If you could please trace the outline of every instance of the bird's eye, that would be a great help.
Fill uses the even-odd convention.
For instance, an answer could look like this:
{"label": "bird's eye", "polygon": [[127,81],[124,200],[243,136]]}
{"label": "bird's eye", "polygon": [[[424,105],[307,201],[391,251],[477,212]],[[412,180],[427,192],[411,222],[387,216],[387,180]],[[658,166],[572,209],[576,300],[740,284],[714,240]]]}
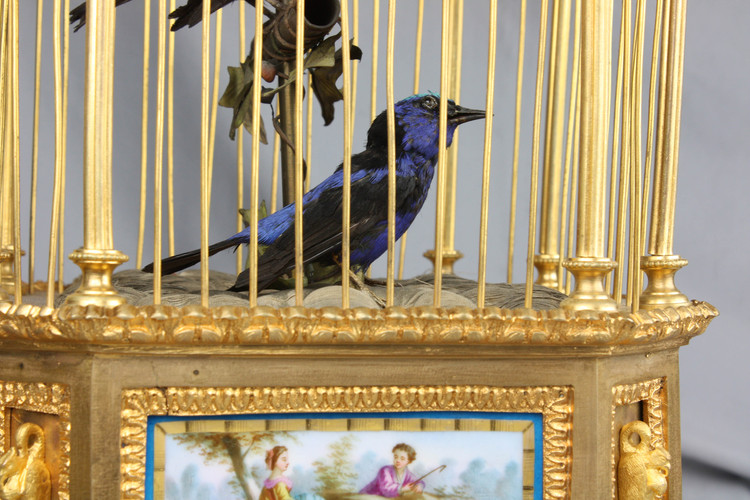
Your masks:
{"label": "bird's eye", "polygon": [[423,99],[422,104],[422,106],[426,109],[431,109],[429,110],[435,109],[438,105],[438,100],[433,96],[427,96]]}

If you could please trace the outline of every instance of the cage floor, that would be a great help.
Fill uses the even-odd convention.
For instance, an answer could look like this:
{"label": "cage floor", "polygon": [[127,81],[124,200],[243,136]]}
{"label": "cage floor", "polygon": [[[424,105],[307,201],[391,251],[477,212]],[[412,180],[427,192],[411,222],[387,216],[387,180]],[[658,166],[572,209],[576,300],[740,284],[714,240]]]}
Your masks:
{"label": "cage floor", "polygon": [[[163,276],[162,281],[162,304],[176,306],[200,304],[200,270],[190,270],[178,274]],[[113,274],[113,286],[131,305],[140,306],[151,305],[153,301],[153,275],[137,270],[126,270]],[[394,305],[405,307],[428,306],[433,304],[433,275],[429,274],[406,280],[397,281],[394,290]],[[452,275],[443,275],[442,307],[476,307],[477,285],[475,281]],[[225,291],[235,282],[235,275],[211,270],[209,280],[209,306],[247,306],[249,293]],[[485,305],[511,309],[523,307],[525,288],[523,284],[487,284]],[[357,289],[353,282],[350,288],[350,307],[382,308],[385,302],[386,288],[384,283],[369,281],[363,290]],[[304,306],[314,308],[341,306],[341,285],[333,285],[316,288],[305,288]],[[258,296],[258,305],[276,307],[295,306],[295,291],[291,289],[280,290],[263,290]],[[536,285],[533,294],[533,307],[540,310],[557,308],[566,295],[555,290]],[[55,301],[56,306],[61,305],[67,296],[78,288],[78,278]]]}

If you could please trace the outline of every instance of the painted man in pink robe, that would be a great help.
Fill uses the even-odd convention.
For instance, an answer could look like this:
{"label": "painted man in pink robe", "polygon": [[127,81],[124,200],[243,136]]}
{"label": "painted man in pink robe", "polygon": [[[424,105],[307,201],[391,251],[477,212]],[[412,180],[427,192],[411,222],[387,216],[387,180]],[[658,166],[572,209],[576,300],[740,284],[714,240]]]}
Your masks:
{"label": "painted man in pink robe", "polygon": [[376,477],[359,492],[363,494],[377,495],[388,498],[395,498],[405,493],[421,493],[424,488],[424,482],[415,480],[419,479],[407,469],[407,465],[415,460],[416,456],[415,450],[410,446],[403,443],[398,443],[393,449],[393,465],[385,466],[380,469]]}

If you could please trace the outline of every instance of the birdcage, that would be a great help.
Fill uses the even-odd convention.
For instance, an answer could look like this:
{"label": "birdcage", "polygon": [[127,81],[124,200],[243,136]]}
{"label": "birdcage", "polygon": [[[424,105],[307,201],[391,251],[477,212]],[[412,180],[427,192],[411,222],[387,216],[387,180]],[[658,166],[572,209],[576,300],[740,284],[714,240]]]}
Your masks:
{"label": "birdcage", "polygon": [[[686,6],[685,0],[418,2],[268,0],[252,8],[191,0],[177,12],[174,0],[136,2],[92,0],[72,12],[68,2],[2,0],[0,274],[0,441],[7,452],[0,461],[0,494],[29,498],[270,498],[291,486],[276,458],[294,461],[298,498],[367,499],[408,494],[415,498],[681,498],[678,351],[719,313],[708,303],[688,299],[675,285],[675,273],[688,263],[673,248]],[[418,175],[404,166],[409,150],[402,99],[414,93],[432,113],[420,139],[433,139],[424,198],[408,206],[418,213],[405,233],[400,182]],[[195,247],[200,270],[163,274],[171,256]],[[379,261],[359,257],[374,241],[362,237],[363,213],[376,218]],[[459,140],[454,104],[487,110],[480,121],[462,126]],[[244,233],[236,254],[210,256],[218,247],[209,242]],[[313,211],[311,190],[321,180],[336,203]],[[378,199],[369,199],[357,182],[377,166]],[[286,262],[268,281],[258,276],[281,250]],[[365,133],[382,111],[379,150]],[[398,480],[394,495],[378,489],[390,469]],[[271,219],[284,222],[284,235],[268,241]],[[332,227],[322,248],[304,237]],[[201,457],[200,467],[185,465],[184,456]],[[328,178],[342,162],[338,184]],[[403,451],[411,469],[395,463]],[[356,156],[362,142],[369,155]]]}

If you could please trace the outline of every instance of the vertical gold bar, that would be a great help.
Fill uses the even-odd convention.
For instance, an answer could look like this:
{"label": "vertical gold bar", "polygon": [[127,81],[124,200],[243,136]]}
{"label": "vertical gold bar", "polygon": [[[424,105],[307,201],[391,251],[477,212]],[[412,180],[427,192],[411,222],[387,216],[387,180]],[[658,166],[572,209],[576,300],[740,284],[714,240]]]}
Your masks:
{"label": "vertical gold bar", "polygon": [[150,39],[151,23],[150,19],[151,9],[151,0],[144,0],[143,42],[142,81],[141,122],[141,146],[140,191],[139,224],[136,257],[136,268],[141,268],[145,233],[147,186],[148,131],[148,114],[149,92],[150,68]]}
{"label": "vertical gold bar", "polygon": [[[451,149],[447,152],[446,163],[446,175],[445,208],[446,212],[443,218],[444,227],[443,234],[442,257],[442,273],[453,273],[453,264],[464,255],[454,248],[455,230],[455,205],[457,177],[457,158],[459,130],[454,130]],[[463,18],[463,0],[451,0],[447,31],[448,45],[447,66],[445,70],[449,76],[448,86],[445,92],[447,98],[456,100],[460,99],[460,84]],[[425,252],[424,256],[433,262],[434,268],[436,250]]]}
{"label": "vertical gold bar", "polygon": [[[271,195],[271,205],[269,213],[273,213],[277,210],[278,200],[279,167],[280,147],[280,138],[279,134],[274,132],[273,150],[272,159],[272,172]],[[281,98],[277,97],[277,103]]]}
{"label": "vertical gold bar", "polygon": [[[291,145],[287,145],[286,142],[281,146],[281,164],[282,206],[288,205],[294,202],[295,198],[294,180],[295,172],[295,161],[296,155]],[[294,88],[298,83],[293,81],[278,94],[279,98],[279,106],[280,124],[283,131],[287,137],[292,138],[294,134],[298,110],[294,106],[296,92]],[[289,75],[294,69],[294,64],[290,61],[285,61],[281,63],[281,73]],[[288,82],[286,78],[279,81]],[[302,86],[302,78],[298,81]],[[300,111],[299,118],[302,116]],[[299,154],[303,154],[300,150]]]}
{"label": "vertical gold bar", "polygon": [[508,252],[507,273],[507,283],[513,283],[513,268],[515,237],[516,212],[517,206],[518,165],[521,129],[522,96],[523,74],[523,65],[525,49],[526,9],[526,0],[521,0],[519,27],[519,43],[516,79],[515,117],[514,128],[513,164],[512,169],[509,224]]}
{"label": "vertical gold bar", "polygon": [[679,144],[678,139],[682,83],[680,59],[683,41],[681,30],[684,14],[684,2],[680,0],[667,0],[665,4],[668,14],[665,18],[665,35],[662,44],[662,85],[660,102],[664,102],[659,119],[660,129],[657,138],[657,147],[654,177],[651,224],[650,225],[649,253],[653,255],[671,255],[673,250],[674,213],[676,193],[677,160],[674,155]]}
{"label": "vertical gold bar", "polygon": [[489,213],[489,190],[490,176],[493,116],[496,60],[497,30],[497,0],[491,0],[489,7],[489,31],[487,73],[487,85],[485,128],[482,186],[480,218],[479,262],[478,275],[478,285],[477,308],[483,308],[485,304],[488,219]]}
{"label": "vertical gold bar", "polygon": [[387,36],[386,63],[386,84],[388,156],[388,196],[387,205],[388,209],[387,232],[387,273],[386,306],[392,306],[394,298],[395,258],[396,176],[396,151],[394,87],[395,18],[396,20],[396,0],[389,0],[388,5]]}
{"label": "vertical gold bar", "polygon": [[638,311],[639,303],[641,275],[640,264],[642,243],[640,238],[641,234],[641,213],[642,193],[641,189],[642,181],[641,147],[642,141],[642,103],[643,55],[645,39],[645,31],[646,13],[644,0],[638,0],[637,4],[633,56],[632,75],[633,83],[632,88],[631,111],[631,185],[630,241],[629,283],[627,293],[632,312]]}
{"label": "vertical gold bar", "polygon": [[605,235],[604,226],[606,182],[608,123],[611,74],[612,0],[584,1],[582,5],[583,22],[581,44],[582,50],[581,91],[586,97],[581,104],[579,183],[576,240],[576,257],[565,262],[565,267],[574,274],[576,282],[572,296],[561,303],[561,307],[574,310],[587,309],[599,311],[616,311],[617,305],[604,288],[604,279],[614,266],[614,262],[605,256]]}
{"label": "vertical gold bar", "polygon": [[18,24],[19,20],[18,5],[12,2],[11,25],[10,37],[11,43],[11,73],[12,95],[11,102],[12,130],[12,181],[13,203],[12,207],[14,263],[14,282],[15,304],[20,305],[22,301],[21,257],[22,253],[21,245],[20,218],[20,114],[19,105],[20,101],[19,86],[19,29]]}
{"label": "vertical gold bar", "polygon": [[[311,183],[311,168],[312,146],[313,102],[312,77],[309,71],[306,80],[306,94],[308,97],[306,104],[306,117],[305,134],[306,138],[305,167],[305,185],[304,190],[305,192],[309,191]],[[348,44],[343,44],[342,47]]]}
{"label": "vertical gold bar", "polygon": [[580,6],[581,0],[576,0],[574,30],[573,55],[570,104],[567,128],[566,148],[562,190],[563,194],[561,213],[561,221],[559,241],[559,252],[558,269],[559,283],[558,290],[563,291],[565,278],[563,271],[563,259],[572,252],[565,253],[565,248],[568,216],[569,191],[575,194],[575,189],[570,190],[571,167],[571,160],[573,155],[574,143],[573,139],[576,135],[577,120],[580,103],[580,43],[581,21]]}
{"label": "vertical gold bar", "polygon": [[201,282],[201,306],[208,307],[209,301],[209,263],[208,259],[209,225],[209,213],[210,209],[209,196],[210,183],[209,178],[209,147],[208,140],[209,118],[209,97],[210,21],[210,0],[203,0],[202,4],[201,73],[201,175],[200,198],[201,207],[200,216],[200,226]]}
{"label": "vertical gold bar", "polygon": [[[650,193],[650,185],[653,160],[654,131],[656,102],[656,94],[659,54],[659,49],[662,29],[663,9],[663,0],[657,0],[654,27],[654,33],[652,47],[651,72],[649,87],[649,102],[647,128],[647,137],[645,159],[643,196],[641,211],[641,241],[645,243],[646,239],[645,235],[647,226],[648,205]],[[643,247],[638,251],[643,252]]]}
{"label": "vertical gold bar", "polygon": [[[541,211],[539,216],[538,253],[533,259],[537,274],[536,283],[552,288],[557,286],[555,254],[557,245],[555,241],[556,237],[555,225],[549,219],[554,217],[550,204],[550,199],[555,197],[554,190],[550,184],[560,177],[550,173],[552,156],[553,132],[553,107],[557,93],[555,89],[559,87],[557,77],[557,57],[560,23],[560,2],[553,2],[552,11],[552,21],[550,41],[550,57],[548,65],[547,106],[546,114],[544,156],[542,166],[542,182]],[[552,244],[547,243],[550,239]]]}
{"label": "vertical gold bar", "polygon": [[664,88],[661,92],[659,128],[653,186],[649,247],[649,255],[641,258],[641,267],[648,275],[648,285],[640,297],[640,306],[644,309],[651,309],[669,306],[675,307],[689,304],[688,298],[678,290],[674,282],[675,273],[687,264],[687,260],[673,253],[674,216],[676,196],[678,165],[685,29],[686,0],[669,0],[665,2],[664,31],[662,46],[662,76],[666,73],[661,82]]}
{"label": "vertical gold bar", "polygon": [[[458,153],[459,129],[455,129],[453,137],[452,146],[447,156],[446,167],[447,171],[446,208],[443,256],[443,272],[452,274],[454,270],[454,263],[464,255],[455,248],[455,226]],[[463,0],[452,0],[452,7],[450,36],[450,73],[451,79],[449,83],[450,89],[448,97],[460,102],[462,61],[463,17]]]}
{"label": "vertical gold bar", "polygon": [[[81,284],[77,291],[66,299],[67,305],[114,307],[123,303],[124,299],[113,289],[111,278],[113,269],[127,260],[127,256],[113,249],[112,216],[112,184],[111,179],[112,157],[111,153],[115,17],[115,6],[113,2],[101,0],[87,1],[86,58],[84,131],[84,247],[75,251],[69,258],[82,268]],[[59,76],[55,81],[59,86]]]}
{"label": "vertical gold bar", "polygon": [[372,43],[371,82],[370,113],[370,123],[374,120],[377,115],[377,85],[378,65],[379,43],[379,29],[380,0],[372,0],[373,10],[373,15],[372,19],[373,25],[373,30]]}
{"label": "vertical gold bar", "polygon": [[10,106],[12,102],[11,90],[10,59],[9,49],[11,45],[9,33],[10,27],[11,4],[9,0],[5,0],[2,5],[2,16],[0,20],[0,91],[0,142],[3,147],[0,153],[0,300],[5,301],[10,300],[10,294],[13,288],[12,263],[14,256],[11,248],[12,240],[11,228],[12,224],[12,217],[11,208],[12,194],[10,173],[11,151],[11,115]]}
{"label": "vertical gold bar", "polygon": [[221,9],[216,12],[215,26],[214,55],[214,65],[212,87],[211,105],[209,133],[209,152],[208,159],[209,163],[208,172],[209,179],[208,186],[208,202],[210,207],[211,202],[215,144],[216,126],[218,107],[218,90],[221,54],[222,28],[223,13]]}
{"label": "vertical gold bar", "polygon": [[413,94],[417,94],[419,91],[420,75],[421,64],[422,42],[424,19],[424,0],[418,0],[417,20],[415,38],[415,66],[413,88]]}
{"label": "vertical gold bar", "polygon": [[548,0],[542,0],[540,9],[539,42],[537,65],[532,147],[531,184],[530,193],[528,242],[526,268],[525,308],[532,308],[533,280],[534,269],[533,264],[536,235],[536,225],[538,198],[539,147],[540,139],[542,97],[544,76],[544,66],[547,36]]}
{"label": "vertical gold bar", "polygon": [[163,199],[162,201],[163,183],[164,118],[165,85],[166,75],[166,33],[168,25],[166,0],[159,0],[158,9],[158,19],[157,30],[158,34],[157,45],[157,87],[155,125],[154,166],[154,243],[153,304],[161,304],[161,288],[162,284],[161,275],[162,240],[163,232],[162,217]]}
{"label": "vertical gold bar", "polygon": [[[623,151],[619,176],[619,180],[617,218],[617,227],[616,231],[617,235],[615,250],[615,258],[617,265],[615,272],[614,283],[612,297],[619,305],[622,301],[622,295],[623,280],[625,265],[625,246],[627,214],[626,209],[628,205],[628,196],[633,204],[632,197],[633,193],[631,184],[633,177],[631,158],[627,158]],[[628,284],[628,292],[626,298],[626,302],[629,306],[632,302],[631,288]],[[631,229],[634,223],[631,219]],[[623,148],[628,147],[623,143]]]}
{"label": "vertical gold bar", "polygon": [[[351,62],[351,70],[352,74],[350,88],[351,93],[350,104],[350,113],[352,117],[352,129],[354,128],[355,120],[355,115],[357,92],[357,85],[358,65],[359,61],[356,59]],[[357,45],[359,40],[359,0],[352,0],[352,43]]]}
{"label": "vertical gold bar", "polygon": [[603,257],[603,218],[604,188],[606,160],[606,130],[608,126],[604,119],[608,105],[605,99],[610,79],[609,68],[605,66],[609,36],[603,32],[610,32],[611,28],[607,24],[606,14],[608,1],[602,2],[585,1],[582,6],[585,19],[582,36],[583,53],[582,78],[583,91],[587,98],[582,101],[581,146],[580,167],[579,219],[577,233],[577,254],[581,256],[594,257]]}
{"label": "vertical gold bar", "polygon": [[352,123],[354,118],[352,108],[351,87],[350,46],[348,42],[349,38],[349,24],[348,1],[342,1],[341,7],[342,57],[342,67],[343,87],[342,91],[344,108],[343,117],[343,125],[344,133],[343,144],[342,225],[342,250],[341,257],[342,277],[341,281],[342,291],[342,308],[349,308],[350,304],[349,289],[350,247],[351,192],[351,161]]}
{"label": "vertical gold bar", "polygon": [[[424,0],[419,0],[418,5],[416,30],[415,45],[415,66],[413,90],[413,94],[419,93],[419,86],[421,59],[422,39],[424,19]],[[404,232],[400,239],[399,261],[398,268],[398,280],[403,279],[403,275],[405,259],[407,236],[409,232]]]}
{"label": "vertical gold bar", "polygon": [[[174,101],[174,57],[175,33],[170,29],[168,33],[168,44],[167,99],[167,192],[168,214],[168,251],[170,256],[175,255],[174,212]],[[175,8],[175,0],[170,0],[169,5],[169,12],[173,12]],[[243,9],[244,4],[241,4],[241,10]]]}
{"label": "vertical gold bar", "polygon": [[[371,74],[370,115],[370,123],[377,117],[377,88],[378,66],[379,42],[379,36],[380,0],[373,0],[373,15],[372,19],[373,25],[373,30],[371,50],[372,51]],[[371,272],[371,268],[366,271],[366,276],[370,276]]]}
{"label": "vertical gold bar", "polygon": [[[257,307],[258,284],[257,279],[258,245],[258,209],[259,185],[260,119],[261,77],[263,35],[263,9],[258,5],[255,9],[255,31],[253,61],[253,70],[252,105],[253,112],[251,124],[252,134],[251,168],[250,219],[249,225],[250,231],[248,249],[249,291],[249,307]],[[301,88],[301,80],[297,86]]]}
{"label": "vertical gold bar", "polygon": [[[626,87],[625,94],[625,103],[629,100],[629,86],[630,80],[625,77],[625,71],[630,69],[630,26],[631,8],[629,0],[623,0],[621,14],[619,47],[614,110],[613,131],[613,142],[610,169],[609,207],[607,237],[607,256],[615,260],[617,264],[614,275],[620,276],[625,265],[621,259],[615,256],[620,248],[625,234],[620,229],[622,221],[623,210],[615,210],[624,206],[622,196],[615,196],[618,183],[617,167],[620,142],[620,121],[622,116],[623,134],[622,141],[623,147],[620,165],[620,186],[619,195],[623,192],[622,181],[624,165],[630,162],[626,152],[629,143],[627,139],[628,133],[624,128],[629,119],[625,110],[621,116],[621,104],[627,111],[628,105],[623,102],[623,87]],[[615,282],[612,292],[613,299],[619,303],[621,295],[618,291],[618,281],[615,277]],[[609,291],[612,284],[612,274],[607,274],[605,288]],[[616,235],[618,243],[617,250],[615,246]]]}
{"label": "vertical gold bar", "polygon": [[43,10],[44,0],[37,0],[37,7],[35,73],[34,102],[32,149],[31,182],[30,197],[29,232],[29,254],[28,269],[29,291],[30,295],[34,293],[35,269],[35,259],[36,255],[35,244],[37,197],[38,154],[39,122],[39,107],[42,49],[43,17]]}
{"label": "vertical gold bar", "polygon": [[[622,286],[625,263],[625,228],[627,216],[626,211],[631,175],[631,146],[630,135],[632,102],[631,97],[631,10],[631,0],[623,0],[621,19],[620,52],[618,63],[616,104],[615,105],[615,123],[610,192],[609,234],[607,256],[613,256],[617,264],[615,271],[613,292],[612,297],[619,305],[622,301]],[[620,117],[619,111],[621,92],[625,95],[622,99],[622,149],[620,158],[619,185],[617,196],[615,196],[615,185],[618,177],[616,173],[616,156],[618,144],[618,121]],[[614,213],[614,206],[617,200],[617,217]],[[607,284],[611,275],[607,274]],[[630,296],[626,302],[630,303]],[[616,223],[616,229],[612,226]]]}
{"label": "vertical gold bar", "polygon": [[[235,139],[236,141],[237,165],[236,163],[237,187],[237,206],[238,212],[236,218],[236,231],[239,232],[243,229],[243,219],[239,211],[243,208],[244,188],[244,170],[243,143],[244,133],[238,133]],[[238,6],[239,8],[239,14],[238,18],[239,24],[238,28],[239,38],[239,49],[238,60],[241,61],[245,59],[245,46],[246,40],[245,25],[246,21],[245,2],[240,2]],[[239,274],[243,267],[243,255],[242,246],[239,246],[235,254],[236,273]]]}
{"label": "vertical gold bar", "polygon": [[113,231],[112,190],[112,163],[113,119],[114,85],[114,67],[116,16],[116,8],[106,10],[104,29],[108,32],[106,49],[107,55],[106,59],[109,69],[103,72],[103,84],[105,97],[108,104],[105,108],[104,127],[106,132],[104,138],[102,155],[106,168],[102,168],[102,188],[106,193],[106,201],[101,205],[104,216],[102,223],[104,235],[102,239],[106,248],[114,248]]}
{"label": "vertical gold bar", "polygon": [[104,148],[102,155],[105,160],[104,164],[108,167],[102,169],[102,185],[107,193],[107,201],[103,205],[103,211],[105,218],[103,223],[105,235],[103,239],[106,243],[106,248],[114,248],[113,231],[113,218],[111,194],[112,190],[112,168],[113,130],[114,74],[114,67],[116,16],[116,9],[112,8],[105,11],[105,29],[110,35],[107,39],[106,51],[108,55],[106,59],[111,69],[103,72],[103,77],[106,99],[109,104],[105,108],[106,112],[104,125],[106,130]]}
{"label": "vertical gold bar", "polygon": [[52,307],[54,303],[54,288],[55,265],[58,246],[58,234],[61,208],[62,178],[63,159],[61,154],[63,139],[62,124],[62,74],[60,58],[60,34],[61,4],[60,0],[54,0],[53,7],[53,68],[54,90],[55,128],[55,152],[53,182],[52,212],[51,217],[47,280],[47,306]]}
{"label": "vertical gold bar", "polygon": [[[66,179],[67,149],[67,129],[69,77],[69,53],[70,23],[64,18],[62,21],[64,27],[63,48],[63,68],[62,123],[62,165],[60,207],[59,230],[58,268],[57,289],[57,293],[62,294],[64,290],[64,252],[65,244],[64,240],[65,232]],[[69,0],[64,0],[64,4],[63,14],[70,11]]]}
{"label": "vertical gold bar", "polygon": [[[575,218],[577,210],[578,175],[579,169],[577,168],[579,157],[581,109],[581,89],[580,70],[577,87],[576,107],[574,121],[574,134],[575,139],[573,145],[571,182],[570,193],[571,193],[570,208],[568,212],[567,249],[566,253],[567,259],[572,258],[575,238]],[[572,282],[569,275],[565,287],[565,294],[570,295],[572,286]],[[580,5],[580,0],[576,0]]]}
{"label": "vertical gold bar", "polygon": [[[297,307],[303,305],[304,274],[303,263],[303,209],[302,205],[303,197],[303,186],[302,125],[301,117],[303,92],[302,79],[295,87],[295,109],[297,113],[294,122],[295,135],[294,139],[295,145],[295,205],[295,299]],[[299,0],[297,5],[296,34],[297,32],[295,63],[295,70],[297,75],[303,75],[304,10],[305,0]]]}
{"label": "vertical gold bar", "polygon": [[12,67],[11,17],[13,13],[12,0],[4,5],[3,19],[2,48],[2,109],[2,136],[0,140],[2,144],[0,156],[0,272],[2,300],[11,300],[11,295],[14,291],[14,275],[13,264],[14,260],[13,243],[13,217],[12,208],[13,204],[12,171],[11,165],[12,159]]}
{"label": "vertical gold bar", "polygon": [[447,113],[449,85],[449,76],[448,72],[449,66],[449,34],[451,7],[450,0],[443,0],[442,7],[441,52],[440,91],[439,130],[437,173],[436,230],[435,239],[434,274],[434,293],[433,304],[435,308],[440,307],[442,289],[443,257],[445,206],[446,175]]}
{"label": "vertical gold bar", "polygon": [[631,194],[631,222],[630,226],[631,254],[629,269],[630,273],[630,283],[628,287],[628,295],[631,299],[631,311],[636,312],[639,308],[641,281],[640,261],[642,254],[641,225],[642,216],[640,212],[642,205],[642,193],[641,189],[642,181],[641,151],[642,137],[642,76],[646,13],[644,0],[638,0],[636,17],[634,57],[633,62],[633,78],[632,119]]}
{"label": "vertical gold bar", "polygon": [[536,283],[545,286],[553,288],[559,287],[561,279],[558,269],[561,257],[558,251],[560,247],[559,238],[561,222],[561,186],[563,166],[563,138],[565,123],[568,60],[570,32],[571,0],[563,0],[554,3],[551,48],[550,46],[549,81],[547,95],[547,126],[545,136],[545,146],[539,238],[539,254],[533,259],[538,273]]}

